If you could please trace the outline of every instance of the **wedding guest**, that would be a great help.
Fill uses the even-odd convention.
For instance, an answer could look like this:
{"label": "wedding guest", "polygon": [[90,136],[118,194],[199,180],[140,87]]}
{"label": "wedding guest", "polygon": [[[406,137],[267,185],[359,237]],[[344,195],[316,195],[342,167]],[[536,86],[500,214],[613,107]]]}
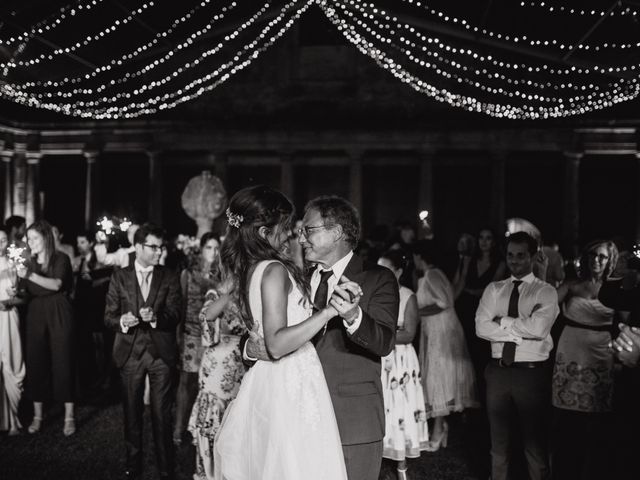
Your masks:
{"label": "wedding guest", "polygon": [[[383,457],[397,461],[398,480],[407,480],[407,465],[406,458],[419,458],[421,451],[427,450],[429,437],[424,398],[421,382],[420,364],[414,348],[411,343],[416,334],[419,320],[417,303],[415,294],[406,287],[399,285],[399,293],[400,299],[395,349],[382,360],[382,382],[385,410],[385,436],[383,442]],[[392,271],[399,282],[408,259],[400,250],[391,250],[382,254],[378,261],[378,265],[385,267]]]}
{"label": "wedding guest", "polygon": [[52,228],[45,220],[38,220],[27,228],[27,240],[32,257],[31,261],[17,268],[17,273],[25,285],[29,298],[26,320],[27,352],[27,373],[28,389],[34,401],[34,414],[32,422],[28,429],[29,433],[36,433],[40,431],[43,419],[43,402],[49,395],[48,387],[50,380],[53,387],[53,399],[64,403],[65,408],[63,434],[70,437],[76,430],[74,410],[74,374],[75,368],[73,360],[74,340],[74,326],[73,311],[70,296],[73,286],[73,277],[70,259],[64,253],[56,251]]}
{"label": "wedding guest", "polygon": [[471,407],[478,407],[475,376],[465,341],[463,331],[454,308],[454,296],[452,286],[444,273],[435,266],[436,252],[432,240],[420,240],[414,246],[414,261],[416,268],[424,273],[418,284],[416,293],[421,321],[420,365],[423,373],[422,382],[428,418],[435,418],[428,451],[437,451],[441,446],[446,448],[448,437],[448,424],[445,419],[451,412],[459,412]]}
{"label": "wedding guest", "polygon": [[75,308],[76,330],[76,338],[78,347],[79,369],[81,384],[85,387],[97,387],[101,389],[108,389],[111,377],[111,366],[110,353],[113,342],[113,335],[105,329],[103,318],[105,305],[105,299],[112,269],[99,263],[95,254],[93,238],[88,232],[81,232],[76,237],[76,244],[79,255],[74,258],[72,264],[76,277],[73,303]]}
{"label": "wedding guest", "polygon": [[560,337],[556,355],[552,386],[552,403],[555,408],[553,476],[559,480],[606,478],[610,459],[607,452],[609,445],[614,378],[614,354],[609,347],[614,311],[598,301],[598,294],[603,281],[609,277],[617,262],[617,250],[613,242],[596,240],[585,246],[580,263],[579,280],[563,283],[558,289],[558,298],[562,305],[565,326]]}
{"label": "wedding guest", "polygon": [[54,238],[55,247],[56,251],[59,251],[66,254],[72,261],[75,255],[73,246],[61,242],[64,236],[57,226],[52,225],[52,230]]}
{"label": "wedding guest", "polygon": [[486,401],[491,436],[492,480],[507,480],[509,472],[512,420],[517,419],[522,437],[529,477],[534,480],[548,478],[550,473],[547,451],[547,420],[549,413],[550,386],[547,360],[553,345],[550,331],[559,312],[556,289],[533,275],[533,260],[538,247],[536,240],[524,231],[510,234],[507,240],[507,266],[512,274],[509,279],[490,283],[482,295],[476,317],[476,332],[479,337],[491,342],[492,358],[485,371],[487,397]]}
{"label": "wedding guest", "polygon": [[194,263],[182,271],[180,279],[182,295],[185,303],[185,320],[180,326],[178,344],[180,348],[179,379],[176,401],[176,417],[173,435],[174,444],[181,445],[186,428],[186,424],[198,391],[198,373],[203,353],[202,337],[203,333],[199,315],[205,300],[205,295],[214,285],[215,279],[218,275],[217,263],[220,244],[219,237],[211,232],[207,232],[200,238],[200,252]]}
{"label": "wedding guest", "polygon": [[173,400],[171,389],[173,370],[177,362],[176,329],[181,319],[181,296],[179,279],[175,273],[159,265],[163,247],[164,231],[158,226],[148,223],[140,227],[134,235],[135,259],[127,268],[116,270],[112,276],[106,300],[105,324],[116,332],[113,353],[114,363],[120,370],[122,380],[126,463],[125,477],[129,479],[138,478],[142,475],[143,462],[142,441],[144,384],[147,374],[150,382],[150,404],[157,465],[161,480],[174,478],[171,411]]}
{"label": "wedding guest", "polygon": [[[489,283],[503,279],[506,274],[506,266],[500,254],[496,236],[493,230],[489,228],[482,228],[478,234],[476,247],[471,255],[462,256],[462,267],[458,269],[453,281],[455,288],[459,293],[455,305],[457,313],[462,325],[471,358],[476,371],[476,375],[479,385],[484,386],[483,376],[484,368],[491,357],[490,348],[486,341],[479,339],[475,332],[475,316],[483,291]],[[481,388],[482,393],[485,388]]]}
{"label": "wedding guest", "polygon": [[19,328],[19,318],[15,306],[20,300],[15,296],[11,294],[17,280],[15,268],[9,261],[7,256],[8,236],[5,230],[0,230],[0,374],[1,378],[0,385],[0,431],[7,431],[10,436],[17,435],[22,427],[18,417],[18,406],[22,395],[25,372]]}
{"label": "wedding guest", "polygon": [[[247,331],[238,304],[237,293],[229,293],[230,287],[224,283],[217,283],[216,288],[209,291],[199,316],[202,332],[203,355],[199,373],[199,389],[189,422],[189,431],[193,437],[196,448],[196,469],[194,480],[210,480],[214,478],[213,462],[214,440],[227,407],[236,396],[245,371],[239,346],[241,338]],[[220,281],[219,274],[216,279]]]}
{"label": "wedding guest", "polygon": [[96,244],[94,248],[97,256],[97,260],[102,264],[106,266],[112,266],[120,268],[125,268],[134,262],[135,258],[135,252],[134,237],[136,232],[141,226],[137,224],[131,224],[127,230],[127,239],[129,243],[129,247],[122,247],[112,253],[107,253],[107,248],[106,244],[101,242]]}
{"label": "wedding guest", "polygon": [[8,236],[8,245],[14,244],[19,247],[23,247],[26,246],[25,238],[26,230],[26,221],[24,217],[16,215],[12,215],[5,220],[5,226],[6,232]]}

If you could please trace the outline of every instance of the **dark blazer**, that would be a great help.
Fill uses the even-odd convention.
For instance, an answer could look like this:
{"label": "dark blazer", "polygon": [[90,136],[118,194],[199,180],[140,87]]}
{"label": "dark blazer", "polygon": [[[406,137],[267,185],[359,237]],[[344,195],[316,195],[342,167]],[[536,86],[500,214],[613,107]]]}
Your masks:
{"label": "dark blazer", "polygon": [[[156,266],[153,271],[149,294],[146,302],[143,301],[133,263],[126,268],[117,270],[113,273],[106,298],[105,315],[105,325],[116,332],[113,351],[113,356],[116,367],[120,368],[125,364],[130,355],[137,336],[143,330],[148,330],[159,356],[170,366],[176,366],[177,360],[176,327],[181,319],[181,308],[182,300],[179,279],[173,271],[161,266]],[[152,307],[157,319],[156,329],[142,322],[136,326],[129,329],[126,334],[122,333],[120,322],[120,316],[130,311],[139,318],[139,310],[143,307]]]}
{"label": "dark blazer", "polygon": [[640,286],[636,286],[630,289],[623,289],[622,280],[611,280],[603,282],[601,287],[598,298],[602,304],[612,309],[630,312],[628,322],[631,326],[640,327]]}
{"label": "dark blazer", "polygon": [[376,265],[369,268],[364,268],[362,259],[354,254],[343,275],[362,286],[363,294],[360,302],[363,318],[358,330],[350,337],[347,333],[341,317],[335,317],[328,322],[326,333],[317,342],[316,349],[321,361],[331,396],[343,446],[381,441],[385,432],[385,421],[381,377],[381,357],[388,354],[393,350],[399,309],[399,291],[397,281],[390,270]]}

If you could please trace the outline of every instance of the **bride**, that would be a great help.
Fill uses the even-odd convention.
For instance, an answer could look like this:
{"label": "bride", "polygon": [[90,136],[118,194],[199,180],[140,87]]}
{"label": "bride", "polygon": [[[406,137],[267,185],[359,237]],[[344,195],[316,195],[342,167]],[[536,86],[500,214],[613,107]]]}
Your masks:
{"label": "bride", "polygon": [[[338,480],[347,478],[340,438],[331,400],[319,359],[310,340],[337,312],[333,305],[341,300],[334,297],[326,308],[312,315],[308,282],[301,271],[288,256],[288,243],[292,236],[293,204],[282,194],[264,185],[242,189],[231,200],[227,214],[229,221],[228,232],[222,247],[221,258],[225,271],[235,277],[240,293],[241,309],[250,328],[264,338],[266,347],[273,361],[257,361],[244,377],[236,398],[229,406],[216,440],[214,466],[217,480],[298,480],[303,478],[313,480]],[[362,292],[356,283],[346,282],[340,286],[351,292],[358,301]]]}

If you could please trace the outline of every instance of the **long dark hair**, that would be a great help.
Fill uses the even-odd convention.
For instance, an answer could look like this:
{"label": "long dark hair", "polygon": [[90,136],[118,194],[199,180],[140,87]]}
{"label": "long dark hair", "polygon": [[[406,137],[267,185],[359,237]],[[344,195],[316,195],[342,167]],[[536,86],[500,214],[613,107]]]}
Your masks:
{"label": "long dark hair", "polygon": [[248,286],[249,274],[257,263],[264,260],[276,260],[282,263],[292,276],[305,296],[309,297],[309,284],[303,273],[291,259],[287,258],[271,246],[267,239],[258,234],[261,227],[266,227],[270,233],[279,229],[290,229],[293,223],[294,206],[281,192],[264,185],[259,185],[240,190],[230,200],[228,212],[229,223],[220,254],[221,262],[225,276],[231,275],[235,282],[240,310],[249,329],[253,327],[253,320],[248,303]]}
{"label": "long dark hair", "polygon": [[33,230],[39,233],[43,238],[43,251],[40,255],[44,258],[42,265],[42,271],[47,274],[49,273],[49,268],[53,254],[55,253],[55,242],[51,226],[46,220],[37,220],[27,228],[27,232]]}

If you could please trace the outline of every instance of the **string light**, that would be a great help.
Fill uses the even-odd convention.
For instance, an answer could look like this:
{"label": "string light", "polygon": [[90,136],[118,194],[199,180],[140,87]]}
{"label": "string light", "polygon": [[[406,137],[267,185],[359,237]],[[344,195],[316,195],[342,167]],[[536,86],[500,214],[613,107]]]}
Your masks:
{"label": "string light", "polygon": [[53,15],[50,21],[46,19],[36,23],[30,30],[21,34],[16,37],[12,37],[6,40],[0,39],[0,45],[4,45],[9,46],[13,44],[18,43],[31,38],[36,35],[51,31],[60,25],[64,23],[64,20],[75,16],[77,11],[88,11],[105,0],[95,0],[85,3],[81,3],[82,0],[78,0],[76,6],[71,4],[62,7],[57,14]]}
{"label": "string light", "polygon": [[[54,87],[58,88],[67,84],[77,84],[90,79],[94,78],[99,75],[110,71],[114,67],[123,65],[124,62],[132,60],[156,45],[161,39],[169,37],[177,27],[191,19],[193,15],[201,9],[210,4],[213,0],[204,0],[199,4],[193,8],[183,16],[175,20],[168,29],[157,33],[152,40],[117,58],[110,61],[106,64],[96,67],[92,72],[74,77],[66,77],[59,81],[38,81],[26,82],[20,85],[20,88],[24,90],[35,87],[41,87],[45,88]],[[214,21],[224,18],[224,14],[237,6],[237,2],[230,2],[232,3],[221,8],[222,14],[212,17]],[[63,95],[60,92],[56,95]]]}
{"label": "string light", "polygon": [[11,68],[37,65],[46,60],[53,60],[56,56],[65,55],[75,52],[81,48],[85,47],[95,41],[99,41],[113,33],[120,27],[129,23],[138,15],[148,8],[154,6],[154,1],[150,0],[124,18],[116,20],[110,25],[95,35],[87,37],[83,41],[79,41],[70,46],[57,48],[51,53],[44,53],[35,58],[28,60],[20,61],[11,60],[7,62],[0,63],[0,68],[6,67]]}
{"label": "string light", "polygon": [[[591,10],[578,9],[551,2],[539,1],[521,1],[519,5],[521,7],[526,7],[543,9],[551,13],[558,12],[565,14],[577,16],[589,16],[602,17],[606,15],[608,11],[591,9]],[[637,16],[639,11],[630,7],[626,7],[617,11],[615,10],[609,13],[609,16]]]}

